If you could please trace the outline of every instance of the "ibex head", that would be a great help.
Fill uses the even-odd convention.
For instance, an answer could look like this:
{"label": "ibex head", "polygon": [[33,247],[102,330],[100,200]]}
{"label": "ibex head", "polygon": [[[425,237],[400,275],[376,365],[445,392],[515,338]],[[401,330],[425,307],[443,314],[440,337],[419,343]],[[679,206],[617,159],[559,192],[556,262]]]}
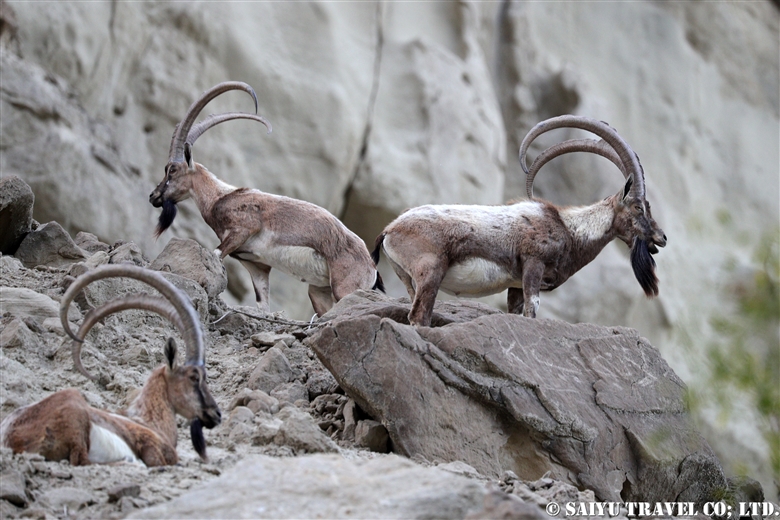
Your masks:
{"label": "ibex head", "polygon": [[205,131],[218,124],[233,119],[249,119],[257,121],[265,125],[270,133],[272,129],[271,124],[259,115],[235,112],[211,115],[196,125],[193,123],[204,107],[212,100],[223,93],[232,90],[243,90],[253,97],[256,113],[258,105],[257,97],[251,86],[242,82],[223,82],[203,93],[189,108],[181,122],[175,128],[170,146],[168,163],[165,167],[165,176],[148,198],[154,207],[163,207],[155,233],[159,237],[172,223],[177,213],[176,204],[190,197],[198,165],[193,161],[192,148],[195,142]]}
{"label": "ibex head", "polygon": [[[666,235],[652,217],[650,206],[645,194],[644,172],[637,155],[612,127],[603,122],[579,116],[566,115],[549,119],[538,124],[530,131],[521,144],[520,151],[520,162],[527,176],[526,180],[527,196],[533,199],[533,180],[542,166],[554,158],[563,154],[580,151],[598,154],[608,159],[620,169],[626,179],[625,186],[612,198],[615,209],[615,220],[613,224],[615,235],[626,243],[631,249],[631,261],[634,274],[647,296],[652,297],[658,295],[658,280],[655,274],[655,263],[651,255],[658,252],[658,247],[664,247],[667,242]],[[597,141],[590,139],[569,140],[549,148],[537,156],[530,168],[526,166],[525,155],[532,141],[540,135],[550,130],[563,127],[578,128],[592,132],[603,139]]]}

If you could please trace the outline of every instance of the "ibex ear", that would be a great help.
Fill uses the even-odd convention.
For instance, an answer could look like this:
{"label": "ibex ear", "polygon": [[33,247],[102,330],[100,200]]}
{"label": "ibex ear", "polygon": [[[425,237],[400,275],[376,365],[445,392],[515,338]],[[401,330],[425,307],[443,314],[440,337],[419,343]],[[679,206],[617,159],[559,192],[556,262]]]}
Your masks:
{"label": "ibex ear", "polygon": [[186,142],[185,141],[184,152],[184,156],[188,166],[188,169],[191,170],[193,169],[193,164],[191,147],[190,143]]}
{"label": "ibex ear", "polygon": [[630,176],[627,180],[623,190],[623,202],[626,199],[630,191],[631,187],[633,183],[633,180]]}
{"label": "ibex ear", "polygon": [[174,366],[176,355],[177,350],[175,340],[172,338],[168,338],[164,350],[164,354],[169,368],[172,370]]}

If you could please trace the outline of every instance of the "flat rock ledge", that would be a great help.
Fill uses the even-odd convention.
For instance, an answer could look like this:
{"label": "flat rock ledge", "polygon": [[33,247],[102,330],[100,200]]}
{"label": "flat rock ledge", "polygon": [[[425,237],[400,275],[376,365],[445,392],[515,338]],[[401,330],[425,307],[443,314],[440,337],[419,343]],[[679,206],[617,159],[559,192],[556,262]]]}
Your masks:
{"label": "flat rock ledge", "polygon": [[728,487],[720,465],[708,444],[694,428],[685,404],[685,386],[653,346],[632,329],[569,323],[504,314],[476,302],[437,302],[431,328],[410,326],[406,317],[410,307],[408,299],[394,300],[375,292],[358,291],[340,302],[322,318],[328,322],[306,341],[350,397],[388,430],[394,453],[435,462],[463,461],[490,478],[511,470],[523,480],[535,480],[546,474],[579,487],[593,490],[599,500],[708,502]]}

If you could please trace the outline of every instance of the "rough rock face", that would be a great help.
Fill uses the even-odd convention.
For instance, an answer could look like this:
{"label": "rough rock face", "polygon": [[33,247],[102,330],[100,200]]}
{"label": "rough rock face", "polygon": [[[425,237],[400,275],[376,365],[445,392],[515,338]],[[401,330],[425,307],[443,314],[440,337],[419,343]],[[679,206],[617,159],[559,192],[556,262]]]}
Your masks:
{"label": "rough rock face", "polygon": [[34,194],[29,186],[17,176],[12,175],[7,177],[0,178],[0,254],[14,254],[25,236],[31,229],[34,198]]}
{"label": "rough rock face", "polygon": [[415,328],[403,322],[410,305],[378,300],[375,294],[366,299],[359,291],[347,297],[328,313],[329,324],[307,341],[342,386],[357,403],[386,426],[396,452],[432,460],[463,460],[485,475],[498,475],[507,468],[529,481],[550,471],[554,476],[594,490],[600,499],[614,501],[679,501],[703,503],[727,486],[720,465],[705,440],[694,430],[684,404],[685,387],[656,350],[634,330],[585,324],[571,325],[563,322],[484,312],[481,316],[458,316],[459,303],[438,303],[439,327]]}
{"label": "rough rock face", "polygon": [[[780,219],[780,96],[780,13],[775,2],[640,2],[592,4],[542,2],[296,3],[173,3],[160,0],[145,2],[0,4],[0,67],[3,73],[0,172],[27,180],[39,201],[33,217],[40,222],[57,221],[72,234],[86,229],[108,245],[121,238],[136,243],[147,258],[155,258],[170,236],[193,238],[209,250],[219,243],[191,202],[182,202],[176,222],[158,243],[151,238],[158,213],[148,204],[148,194],[161,179],[173,128],[196,95],[220,81],[236,78],[250,83],[260,96],[260,112],[273,123],[274,133],[268,136],[254,122],[232,122],[211,131],[196,143],[195,158],[228,183],[306,199],[330,209],[370,245],[383,226],[408,206],[432,202],[496,204],[525,195],[516,153],[519,141],[538,120],[569,112],[600,118],[614,126],[642,158],[655,217],[669,236],[669,245],[657,256],[661,298],[647,301],[633,278],[622,243],[610,247],[556,292],[542,296],[541,317],[634,327],[653,342],[687,382],[705,381],[709,375],[702,360],[704,347],[715,334],[709,324],[713,313],[730,311],[729,285],[751,276],[755,248]],[[536,194],[557,203],[586,204],[618,191],[622,182],[616,169],[601,158],[576,154],[551,162],[537,179]],[[722,425],[703,412],[713,429],[713,446],[738,466],[746,462],[769,485],[772,481],[754,422],[744,418]],[[272,271],[272,306],[300,319],[312,316],[304,284]],[[250,304],[252,293],[247,274],[232,260],[227,261],[231,298]],[[250,100],[237,93],[216,100],[206,111],[250,110]],[[384,261],[379,265],[391,295],[403,296],[403,289]],[[545,144],[581,134],[565,131],[541,138],[531,157]],[[503,296],[489,300],[500,307]]]}
{"label": "rough rock face", "polygon": [[[201,488],[163,505],[135,514],[131,518],[385,518],[411,519],[440,518],[495,518],[495,507],[491,508],[490,491],[479,482],[436,468],[422,468],[407,460],[394,456],[352,463],[334,455],[312,455],[286,461],[264,456],[255,456],[243,461],[218,479]],[[541,510],[510,495],[503,495],[503,499],[513,507],[504,506],[505,518],[522,519],[544,519]]]}

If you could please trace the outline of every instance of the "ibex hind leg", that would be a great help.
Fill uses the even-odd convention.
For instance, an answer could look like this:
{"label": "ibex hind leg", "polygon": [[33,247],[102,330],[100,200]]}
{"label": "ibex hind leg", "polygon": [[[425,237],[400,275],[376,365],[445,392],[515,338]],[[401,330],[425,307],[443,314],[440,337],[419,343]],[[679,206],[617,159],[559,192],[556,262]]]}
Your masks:
{"label": "ibex hind leg", "polygon": [[313,307],[317,315],[321,316],[331,309],[335,302],[335,299],[332,291],[330,287],[317,287],[309,284],[308,289],[308,294]]}
{"label": "ibex hind leg", "polygon": [[442,281],[446,273],[447,269],[446,263],[437,258],[429,258],[423,257],[418,259],[413,269],[414,283],[416,289],[411,310],[409,314],[409,320],[412,325],[426,326],[430,326],[435,300]]}
{"label": "ibex hind leg", "polygon": [[239,259],[240,262],[249,273],[251,278],[255,294],[257,307],[262,313],[270,313],[269,278],[271,267],[264,264],[251,262],[246,260]]}

